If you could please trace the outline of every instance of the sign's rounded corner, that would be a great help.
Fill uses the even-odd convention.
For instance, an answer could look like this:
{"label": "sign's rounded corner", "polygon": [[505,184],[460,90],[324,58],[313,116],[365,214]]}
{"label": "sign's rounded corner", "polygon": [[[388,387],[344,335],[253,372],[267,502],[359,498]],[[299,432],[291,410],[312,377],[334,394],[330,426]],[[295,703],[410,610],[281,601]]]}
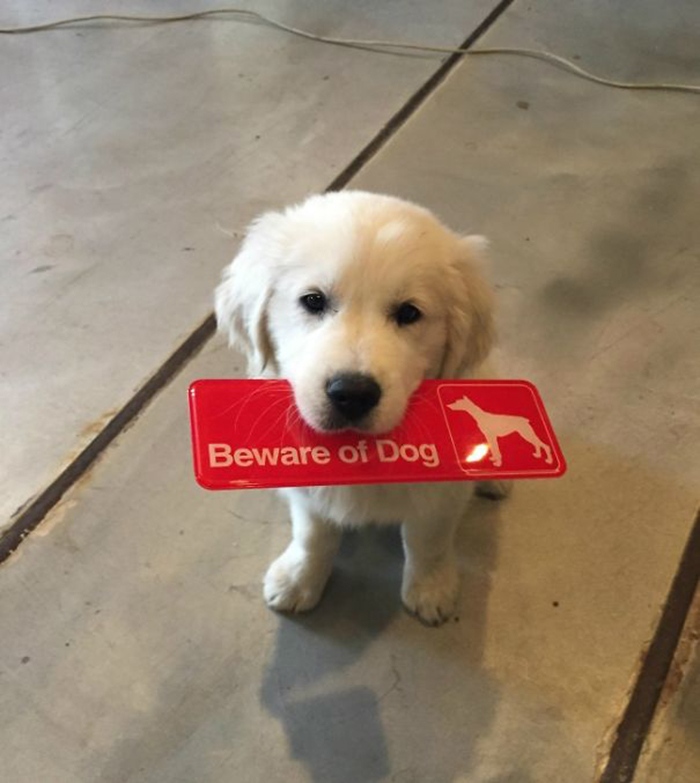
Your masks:
{"label": "sign's rounded corner", "polygon": [[188,388],[188,395],[193,396],[197,389],[205,382],[204,379],[195,379],[189,383]]}
{"label": "sign's rounded corner", "polygon": [[204,475],[199,472],[200,471],[195,471],[195,481],[199,487],[208,491],[215,491],[221,489],[218,483],[210,480]]}

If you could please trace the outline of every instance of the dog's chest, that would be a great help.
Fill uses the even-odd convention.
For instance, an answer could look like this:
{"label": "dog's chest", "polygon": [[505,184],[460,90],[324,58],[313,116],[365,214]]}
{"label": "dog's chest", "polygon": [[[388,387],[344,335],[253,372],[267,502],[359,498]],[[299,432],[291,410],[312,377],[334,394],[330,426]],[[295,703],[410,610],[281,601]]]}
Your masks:
{"label": "dog's chest", "polygon": [[373,485],[336,486],[302,488],[287,490],[284,494],[301,495],[317,514],[338,524],[352,526],[370,523],[386,524],[399,523],[409,519],[441,515],[447,510],[455,511],[455,505],[467,500],[470,488],[463,484],[379,484]]}

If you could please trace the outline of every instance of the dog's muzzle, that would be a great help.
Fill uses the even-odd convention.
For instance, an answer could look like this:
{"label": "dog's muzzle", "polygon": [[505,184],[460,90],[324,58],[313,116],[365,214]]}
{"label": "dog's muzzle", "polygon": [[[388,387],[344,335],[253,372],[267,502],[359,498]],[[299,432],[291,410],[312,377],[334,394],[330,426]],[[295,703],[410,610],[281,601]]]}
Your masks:
{"label": "dog's muzzle", "polygon": [[379,403],[382,393],[381,387],[372,376],[360,373],[340,373],[329,379],[325,388],[326,395],[332,407],[334,424],[356,423],[365,418]]}

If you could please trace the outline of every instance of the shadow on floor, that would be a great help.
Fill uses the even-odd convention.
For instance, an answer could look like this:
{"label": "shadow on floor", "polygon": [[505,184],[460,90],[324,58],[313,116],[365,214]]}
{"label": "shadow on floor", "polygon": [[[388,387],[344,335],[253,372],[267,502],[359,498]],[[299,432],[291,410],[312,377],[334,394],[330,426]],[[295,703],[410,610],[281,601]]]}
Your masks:
{"label": "shadow on floor", "polygon": [[[429,778],[436,782],[457,780],[472,767],[474,745],[487,728],[495,709],[496,689],[479,667],[490,579],[487,573],[495,557],[499,513],[497,502],[473,500],[457,546],[470,552],[466,555],[461,615],[458,620],[437,629],[426,628],[405,614],[400,599],[403,552],[398,528],[368,528],[346,534],[322,603],[310,614],[297,617],[280,616],[274,657],[265,674],[260,693],[262,705],[282,723],[293,758],[303,762],[313,783],[368,783],[390,779],[407,783],[427,780],[426,771],[413,763],[425,744],[425,762],[430,764]],[[375,688],[377,659],[390,657],[394,682],[389,688]],[[465,707],[473,713],[455,729],[451,720],[456,707],[463,714]],[[385,700],[394,690],[400,691],[400,707],[389,709]],[[376,641],[383,645],[380,651],[370,649]],[[406,755],[400,750],[408,742]]]}

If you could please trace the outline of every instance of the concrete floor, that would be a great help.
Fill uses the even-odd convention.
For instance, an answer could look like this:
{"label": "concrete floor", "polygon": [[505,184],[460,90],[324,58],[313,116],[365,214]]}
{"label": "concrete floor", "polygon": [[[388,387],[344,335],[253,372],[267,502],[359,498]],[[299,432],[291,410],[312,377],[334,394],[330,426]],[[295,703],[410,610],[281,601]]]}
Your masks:
{"label": "concrete floor", "polygon": [[[260,211],[325,188],[437,67],[436,60],[380,55],[314,43],[261,26],[218,19],[171,26],[95,27],[3,38],[0,48],[0,183],[0,328],[1,432],[6,433],[0,455],[0,531],[17,509],[42,490],[212,309],[212,291],[242,229]],[[417,39],[457,47],[495,5],[497,0],[445,1],[438,16],[420,0],[389,0],[376,9],[374,2],[288,2],[271,0],[250,6],[291,25],[344,36]],[[0,23],[25,25],[41,19],[114,10],[111,0],[54,3],[44,0],[3,2]],[[119,2],[120,13],[165,12],[148,3]],[[167,3],[167,11],[211,7],[211,3],[182,0]]]}
{"label": "concrete floor", "polygon": [[[679,561],[700,498],[700,264],[698,99],[688,95],[624,93],[583,82],[539,62],[506,58],[472,58],[462,63],[351,184],[420,200],[454,226],[486,233],[493,241],[492,277],[499,297],[502,363],[508,375],[534,380],[543,394],[570,466],[565,479],[521,484],[505,504],[476,500],[466,512],[459,542],[464,584],[458,621],[434,631],[402,613],[398,593],[402,557],[396,531],[368,531],[347,537],[323,604],[308,616],[286,619],[264,609],[259,578],[288,537],[284,508],[272,493],[205,493],[191,477],[185,391],[192,378],[239,375],[242,362],[216,339],[178,376],[0,569],[0,729],[4,783],[173,783],[286,780],[301,783],[559,783],[595,781]],[[0,270],[4,325],[0,361],[10,436],[1,469],[5,518],[44,484],[87,437],[85,427],[122,402],[208,310],[210,289],[236,241],[215,227],[239,228],[256,210],[325,186],[435,68],[435,62],[324,48],[248,26],[211,25],[96,32],[0,42],[0,57],[20,74],[0,92],[13,99],[2,201],[4,253],[22,262]],[[659,3],[564,2],[554,11],[546,0],[517,0],[483,39],[483,45],[544,47],[620,78],[696,82],[700,11],[690,0]],[[300,4],[298,24],[334,34],[460,42],[494,3],[427,5],[395,1],[375,12],[373,4]],[[698,778],[697,666],[686,664],[654,726],[637,778],[644,783],[690,783]],[[37,123],[28,108],[39,100],[50,118]],[[9,22],[22,20],[17,2],[2,9]],[[232,76],[258,68],[252,86]],[[16,89],[25,72],[33,73],[31,90]],[[260,62],[262,44],[276,53]],[[125,47],[105,59],[104,48]]]}

